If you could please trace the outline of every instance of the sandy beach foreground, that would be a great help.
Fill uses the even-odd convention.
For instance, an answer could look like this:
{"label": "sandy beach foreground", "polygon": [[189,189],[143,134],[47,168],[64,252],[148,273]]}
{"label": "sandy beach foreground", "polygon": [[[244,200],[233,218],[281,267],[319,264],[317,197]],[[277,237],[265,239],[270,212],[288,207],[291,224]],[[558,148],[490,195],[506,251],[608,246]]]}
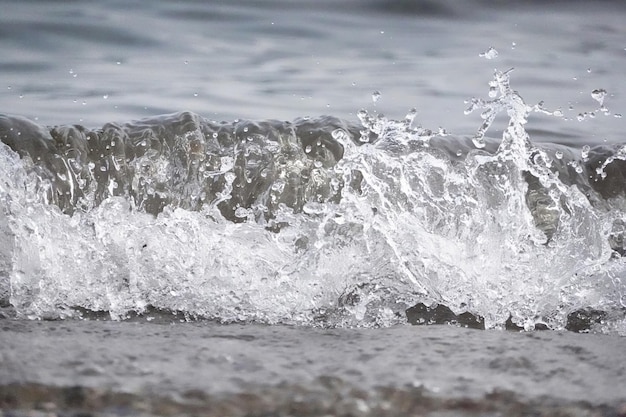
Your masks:
{"label": "sandy beach foreground", "polygon": [[230,416],[392,416],[411,415],[444,416],[626,416],[626,339],[613,336],[547,331],[526,333],[472,330],[449,326],[403,326],[386,329],[326,329],[255,325],[220,325],[206,322],[90,321],[25,321],[0,319],[0,407],[2,416],[86,416],[167,415]]}

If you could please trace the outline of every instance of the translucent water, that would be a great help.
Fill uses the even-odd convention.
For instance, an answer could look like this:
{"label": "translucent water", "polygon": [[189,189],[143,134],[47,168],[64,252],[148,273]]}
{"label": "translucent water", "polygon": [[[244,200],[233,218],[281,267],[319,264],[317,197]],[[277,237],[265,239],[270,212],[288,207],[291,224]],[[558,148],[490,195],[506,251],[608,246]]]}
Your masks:
{"label": "translucent water", "polygon": [[159,311],[226,322],[296,323],[326,327],[379,326],[433,320],[420,312],[449,308],[451,317],[470,316],[470,325],[566,328],[578,316],[587,330],[624,334],[624,254],[626,153],[623,131],[624,8],[621,2],[516,3],[513,7],[482,1],[320,1],[313,4],[297,1],[179,3],[159,1],[131,7],[117,0],[64,4],[9,1],[0,16],[1,77],[0,100],[0,171],[0,306],[27,318],[87,317],[98,311],[116,319]]}
{"label": "translucent water", "polygon": [[[611,183],[619,174],[605,175],[609,166],[623,173],[621,148],[607,156],[606,148],[576,150],[556,145],[540,147],[532,143],[525,129],[529,114],[544,109],[529,105],[510,87],[510,72],[496,71],[490,86],[496,89],[491,101],[473,99],[469,110],[482,109],[484,122],[472,140],[440,135],[414,124],[415,110],[400,122],[361,110],[361,127],[334,118],[300,119],[291,122],[212,122],[188,112],[120,125],[109,124],[94,132],[76,125],[47,129],[21,118],[3,117],[1,138],[23,157],[2,146],[2,175],[3,249],[3,291],[20,316],[32,318],[73,317],[84,311],[105,311],[116,319],[150,310],[182,311],[190,318],[331,326],[385,326],[406,322],[405,310],[418,303],[447,306],[456,314],[467,312],[483,318],[486,328],[503,327],[507,319],[529,331],[539,324],[558,330],[566,325],[568,314],[585,309],[602,311],[604,315],[596,330],[624,334],[626,295],[623,254],[624,209],[623,185]],[[493,119],[504,111],[510,119],[501,140],[485,139]]]}

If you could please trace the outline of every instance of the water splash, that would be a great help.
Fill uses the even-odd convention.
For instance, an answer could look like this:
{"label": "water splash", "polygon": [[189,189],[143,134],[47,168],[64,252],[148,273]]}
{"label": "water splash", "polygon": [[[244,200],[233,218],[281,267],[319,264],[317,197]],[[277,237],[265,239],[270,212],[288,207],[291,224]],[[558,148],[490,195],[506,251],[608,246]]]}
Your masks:
{"label": "water splash", "polygon": [[484,52],[479,54],[479,56],[490,60],[498,57],[498,52],[495,48],[491,47],[490,47]]}
{"label": "water splash", "polygon": [[[570,313],[586,308],[607,312],[604,331],[623,332],[624,284],[624,199],[608,181],[616,176],[600,175],[597,183],[588,180],[594,166],[604,169],[625,158],[624,148],[602,161],[600,149],[537,148],[524,130],[530,113],[552,114],[540,104],[529,106],[510,86],[510,71],[495,71],[488,102],[474,98],[468,112],[481,108],[483,120],[473,141],[417,126],[415,108],[399,121],[363,110],[358,113],[361,127],[333,118],[302,118],[291,123],[238,121],[218,124],[186,112],[93,131],[77,126],[46,129],[20,118],[2,118],[0,138],[10,146],[0,149],[3,182],[1,191],[3,239],[0,282],[19,315],[32,318],[77,316],[79,309],[105,312],[118,319],[154,308],[227,322],[251,320],[329,326],[386,326],[406,321],[405,310],[417,304],[448,306],[455,314],[470,313],[484,318],[485,327],[503,327],[508,320],[528,330],[540,324],[563,329]],[[506,113],[510,121],[500,141],[485,136],[497,114]]]}

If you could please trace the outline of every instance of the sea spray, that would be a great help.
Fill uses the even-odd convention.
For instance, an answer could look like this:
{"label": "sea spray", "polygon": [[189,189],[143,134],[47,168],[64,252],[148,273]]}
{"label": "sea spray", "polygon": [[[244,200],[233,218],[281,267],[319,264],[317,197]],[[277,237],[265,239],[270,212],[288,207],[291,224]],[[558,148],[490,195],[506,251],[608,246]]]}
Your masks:
{"label": "sea spray", "polygon": [[[188,318],[207,318],[222,322],[249,321],[327,326],[385,326],[406,322],[405,311],[416,304],[448,306],[456,315],[466,313],[483,318],[486,328],[503,327],[507,321],[529,330],[540,324],[556,329],[565,328],[569,315],[582,309],[604,312],[596,330],[624,333],[623,233],[624,211],[623,183],[611,183],[621,171],[620,156],[592,148],[584,156],[568,147],[534,145],[525,129],[530,113],[549,113],[540,105],[528,106],[510,86],[510,72],[497,71],[490,85],[491,101],[473,99],[470,110],[482,109],[484,122],[473,139],[450,136],[414,125],[415,109],[399,122],[364,110],[358,113],[361,126],[330,117],[277,121],[217,123],[188,112],[91,130],[78,126],[44,128],[18,117],[4,117],[0,133],[3,171],[2,206],[4,234],[2,286],[18,316],[33,318],[74,317],[101,310],[117,320],[154,311],[181,312]],[[495,117],[503,112],[510,118],[500,141],[485,136]]]}

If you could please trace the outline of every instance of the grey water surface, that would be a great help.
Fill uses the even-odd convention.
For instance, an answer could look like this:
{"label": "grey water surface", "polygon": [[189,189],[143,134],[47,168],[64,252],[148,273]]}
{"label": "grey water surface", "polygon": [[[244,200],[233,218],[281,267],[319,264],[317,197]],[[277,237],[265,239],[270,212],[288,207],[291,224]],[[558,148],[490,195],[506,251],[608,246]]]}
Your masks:
{"label": "grey water surface", "polygon": [[[73,218],[31,199],[27,170],[3,150],[3,172],[11,173],[1,182],[0,243],[0,415],[218,415],[626,415],[626,342],[624,338],[624,263],[606,241],[622,233],[623,201],[618,199],[592,206],[567,186],[558,189],[570,204],[559,212],[570,229],[538,244],[520,231],[525,241],[511,250],[499,238],[523,223],[526,208],[510,215],[511,225],[479,236],[493,239],[486,242],[464,236],[466,219],[449,210],[427,212],[435,219],[413,235],[411,210],[378,217],[358,196],[335,218],[316,205],[307,216],[286,218],[297,226],[275,235],[251,222],[237,225],[182,210],[167,211],[159,218],[131,211],[128,203],[115,198]],[[553,114],[531,113],[525,128],[534,143],[567,144],[573,156],[584,145],[623,144],[626,103],[626,3],[619,1],[541,1],[267,0],[171,2],[0,0],[0,113],[25,117],[42,126],[81,125],[90,129],[188,110],[207,119],[237,124],[236,120],[285,121],[325,115],[357,125],[359,109],[401,120],[416,107],[415,123],[436,131],[440,127],[456,136],[472,136],[483,122],[478,111],[465,116],[471,97],[487,98],[494,69],[511,71],[511,86],[530,106],[540,102]],[[598,318],[590,333],[478,331],[454,326],[357,328],[372,311],[386,319],[387,310],[375,303],[387,294],[377,284],[363,285],[371,261],[391,283],[405,260],[408,266],[436,271],[421,283],[452,300],[471,300],[482,313],[500,302],[520,317],[562,323],[573,308],[606,304],[615,314],[610,325]],[[69,316],[74,303],[124,319],[126,313],[144,309],[149,302],[163,302],[166,309],[200,312],[197,322],[106,321],[71,319],[41,322],[49,309]],[[474,189],[489,183],[467,160],[470,183],[444,177],[458,164],[424,152],[408,162],[425,166],[471,202]],[[331,300],[357,317],[343,328],[312,328],[311,306]],[[350,162],[372,175],[393,182],[393,176],[375,172],[376,165],[407,168],[403,153],[384,160],[382,151]],[[525,185],[513,185],[500,210],[487,204],[469,213],[506,213],[506,202],[525,194]],[[42,306],[40,315],[4,313],[17,300]],[[504,110],[488,134],[497,142],[508,120]],[[389,291],[400,305],[409,283],[403,282]],[[404,234],[418,238],[415,247],[392,244]],[[243,324],[220,325],[201,315],[235,321],[240,313]],[[359,221],[353,231],[342,224],[353,209]],[[380,226],[387,234],[369,235],[362,224]],[[532,316],[534,309],[558,313],[546,318]],[[592,96],[594,89],[607,91],[602,103]],[[158,133],[167,118],[156,118],[152,129]],[[364,247],[383,254],[380,259],[363,254]],[[499,282],[482,284],[479,272]],[[454,280],[467,270],[468,279],[461,284]],[[231,161],[216,159],[217,170]],[[565,255],[548,252],[551,243]],[[473,220],[479,227],[493,218]],[[225,276],[205,278],[217,270]],[[617,193],[626,189],[617,178]]]}
{"label": "grey water surface", "polygon": [[[299,0],[180,2],[159,1],[147,2],[108,1],[3,1],[0,19],[0,46],[3,55],[0,64],[0,110],[33,118],[46,125],[80,123],[89,127],[186,110],[217,120],[250,119],[288,119],[325,114],[354,121],[356,112],[365,106],[399,119],[415,106],[418,122],[433,130],[441,126],[456,134],[473,134],[479,123],[477,116],[463,116],[464,101],[474,96],[484,97],[492,70],[515,68],[513,84],[530,105],[542,101],[552,110],[561,108],[570,121],[536,116],[531,129],[535,140],[578,144],[622,141],[623,121],[612,116],[577,122],[576,115],[596,109],[589,92],[601,88],[610,94],[605,103],[613,113],[624,113],[623,70],[626,64],[623,20],[626,10],[622,1],[573,2],[407,1],[403,0],[331,1],[310,2]],[[478,57],[492,46],[499,52],[496,58]],[[382,93],[377,103],[372,102],[373,91]]]}

